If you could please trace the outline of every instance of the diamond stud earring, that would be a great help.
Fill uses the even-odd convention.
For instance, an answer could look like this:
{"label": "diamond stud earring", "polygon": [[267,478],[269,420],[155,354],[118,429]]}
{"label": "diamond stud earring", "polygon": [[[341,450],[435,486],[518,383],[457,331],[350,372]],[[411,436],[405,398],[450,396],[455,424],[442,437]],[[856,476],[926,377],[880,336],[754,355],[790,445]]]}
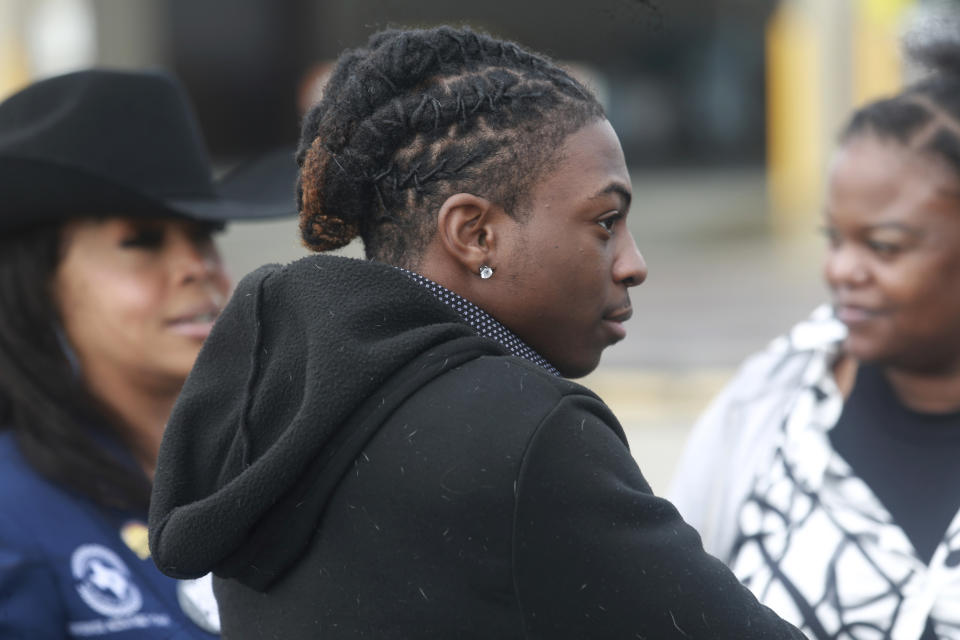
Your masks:
{"label": "diamond stud earring", "polygon": [[494,269],[487,265],[481,265],[479,272],[481,278],[486,280],[492,277],[494,273]]}

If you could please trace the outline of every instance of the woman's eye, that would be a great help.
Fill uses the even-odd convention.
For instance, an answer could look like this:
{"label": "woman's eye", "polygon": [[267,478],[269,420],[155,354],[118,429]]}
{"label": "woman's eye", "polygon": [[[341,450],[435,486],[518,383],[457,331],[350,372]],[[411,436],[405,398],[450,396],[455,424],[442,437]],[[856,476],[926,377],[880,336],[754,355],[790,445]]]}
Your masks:
{"label": "woman's eye", "polygon": [[881,256],[892,256],[900,251],[900,246],[896,244],[892,243],[877,241],[871,241],[868,243],[871,250]]}
{"label": "woman's eye", "polygon": [[164,234],[162,229],[140,229],[121,240],[121,246],[125,248],[139,248],[154,249],[162,246],[164,239]]}
{"label": "woman's eye", "polygon": [[195,246],[200,247],[208,247],[214,245],[213,230],[206,228],[198,228],[191,233],[191,239]]}
{"label": "woman's eye", "polygon": [[839,234],[835,229],[828,227],[821,227],[819,230],[821,234],[825,237],[830,247],[834,248],[838,246],[840,242],[840,238]]}

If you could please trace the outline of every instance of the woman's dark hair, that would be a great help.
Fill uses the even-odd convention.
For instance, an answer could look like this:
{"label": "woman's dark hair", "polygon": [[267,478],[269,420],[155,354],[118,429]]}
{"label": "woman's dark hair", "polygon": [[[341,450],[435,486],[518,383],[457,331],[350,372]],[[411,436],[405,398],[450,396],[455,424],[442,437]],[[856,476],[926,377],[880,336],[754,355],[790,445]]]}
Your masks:
{"label": "woman's dark hair", "polygon": [[60,331],[59,316],[52,293],[53,279],[62,255],[62,226],[49,225],[4,234],[0,239],[0,428],[13,429],[20,448],[27,461],[44,476],[107,507],[143,510],[149,502],[150,483],[138,468],[124,464],[121,459],[111,454],[110,442],[116,441],[107,422],[99,412],[68,357],[65,339]]}
{"label": "woman's dark hair", "polygon": [[949,14],[937,10],[906,36],[904,46],[907,58],[928,69],[930,73],[895,96],[870,103],[855,111],[841,134],[841,143],[863,134],[869,134],[892,139],[910,149],[940,157],[960,175],[960,25],[955,8]]}
{"label": "woman's dark hair", "polygon": [[517,45],[466,29],[440,27],[427,30],[388,30],[372,36],[366,48],[349,51],[340,57],[320,102],[311,109],[304,121],[297,157],[301,170],[298,188],[301,233],[305,244],[318,252],[341,247],[360,234],[368,258],[413,268],[435,232],[437,210],[449,195],[464,191],[489,199],[517,219],[523,219],[531,186],[558,162],[558,151],[566,137],[603,115],[602,108],[592,94],[556,64]]}

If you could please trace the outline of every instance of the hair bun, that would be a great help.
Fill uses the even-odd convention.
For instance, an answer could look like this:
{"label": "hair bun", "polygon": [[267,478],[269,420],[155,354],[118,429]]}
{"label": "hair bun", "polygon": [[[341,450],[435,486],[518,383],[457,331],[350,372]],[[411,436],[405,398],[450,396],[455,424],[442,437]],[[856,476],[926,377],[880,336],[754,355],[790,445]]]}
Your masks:
{"label": "hair bun", "polygon": [[305,152],[302,163],[298,188],[299,210],[299,223],[302,240],[305,246],[315,251],[322,252],[336,249],[345,246],[359,234],[359,226],[357,222],[348,219],[343,206],[337,207],[334,203],[351,204],[347,194],[338,193],[343,189],[330,188],[345,181],[329,181],[331,171],[344,171],[343,167],[334,161],[318,136]]}
{"label": "hair bun", "polygon": [[960,5],[954,2],[935,2],[927,4],[922,4],[914,10],[912,18],[908,21],[903,40],[904,51],[908,60],[926,70],[960,78]]}

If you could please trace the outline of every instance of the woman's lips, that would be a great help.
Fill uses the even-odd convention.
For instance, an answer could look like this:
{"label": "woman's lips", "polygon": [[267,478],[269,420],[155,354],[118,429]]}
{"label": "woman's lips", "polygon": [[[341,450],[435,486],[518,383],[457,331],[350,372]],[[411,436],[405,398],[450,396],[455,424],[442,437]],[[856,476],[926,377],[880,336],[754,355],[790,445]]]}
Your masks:
{"label": "woman's lips", "polygon": [[185,312],[167,323],[168,328],[172,332],[185,337],[200,339],[205,339],[209,334],[220,311],[219,307],[205,305]]}
{"label": "woman's lips", "polygon": [[834,307],[836,317],[845,324],[850,325],[854,325],[869,322],[883,313],[879,310],[855,305],[843,304],[838,304]]}

